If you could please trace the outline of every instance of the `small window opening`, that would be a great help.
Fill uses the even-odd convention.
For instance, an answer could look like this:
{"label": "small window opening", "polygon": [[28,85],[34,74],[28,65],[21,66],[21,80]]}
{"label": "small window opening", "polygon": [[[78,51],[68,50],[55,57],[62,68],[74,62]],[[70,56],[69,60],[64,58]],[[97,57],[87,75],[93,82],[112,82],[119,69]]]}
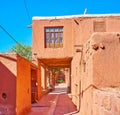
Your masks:
{"label": "small window opening", "polygon": [[46,27],[45,30],[45,48],[59,48],[63,47],[63,27]]}

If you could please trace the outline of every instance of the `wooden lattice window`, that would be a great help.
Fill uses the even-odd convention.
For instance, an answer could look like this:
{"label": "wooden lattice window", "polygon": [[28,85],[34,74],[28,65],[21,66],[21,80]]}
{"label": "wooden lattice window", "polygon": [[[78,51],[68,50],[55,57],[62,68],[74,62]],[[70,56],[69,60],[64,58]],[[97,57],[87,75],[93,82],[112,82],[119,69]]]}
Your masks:
{"label": "wooden lattice window", "polygon": [[45,30],[45,48],[58,48],[63,47],[63,27],[46,27]]}

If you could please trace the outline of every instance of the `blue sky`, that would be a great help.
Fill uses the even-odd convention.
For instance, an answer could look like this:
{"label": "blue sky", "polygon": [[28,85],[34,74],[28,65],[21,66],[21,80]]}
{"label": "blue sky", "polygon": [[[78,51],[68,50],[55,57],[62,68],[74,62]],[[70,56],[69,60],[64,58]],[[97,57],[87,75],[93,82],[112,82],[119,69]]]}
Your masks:
{"label": "blue sky", "polygon": [[[2,25],[18,42],[22,44],[31,45],[32,43],[32,29],[26,27],[32,23],[32,17],[35,16],[59,16],[70,15],[83,14],[86,7],[88,11],[88,14],[115,14],[120,13],[120,0],[0,0],[0,25]],[[16,44],[0,27],[0,52],[7,52],[12,46]],[[25,6],[25,1],[26,3],[30,18],[28,17]]]}

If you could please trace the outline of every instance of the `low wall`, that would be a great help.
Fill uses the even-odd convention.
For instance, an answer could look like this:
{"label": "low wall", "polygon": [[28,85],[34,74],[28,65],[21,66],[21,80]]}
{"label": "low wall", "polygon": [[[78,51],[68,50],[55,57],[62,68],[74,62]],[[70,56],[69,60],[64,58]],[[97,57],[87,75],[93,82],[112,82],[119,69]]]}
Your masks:
{"label": "low wall", "polygon": [[16,111],[16,55],[12,56],[13,55],[3,54],[5,55],[0,54],[0,115],[15,115],[16,113],[15,109]]}
{"label": "low wall", "polygon": [[27,60],[18,55],[17,58],[17,85],[16,89],[17,87],[16,96],[16,101],[17,115],[23,115],[27,113],[29,110],[30,112],[31,106],[31,73],[30,62]]}

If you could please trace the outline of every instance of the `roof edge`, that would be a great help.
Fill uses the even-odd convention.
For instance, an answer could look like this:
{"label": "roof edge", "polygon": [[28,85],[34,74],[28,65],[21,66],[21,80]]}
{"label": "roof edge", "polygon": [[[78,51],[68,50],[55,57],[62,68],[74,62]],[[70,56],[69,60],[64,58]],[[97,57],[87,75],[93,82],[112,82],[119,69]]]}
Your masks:
{"label": "roof edge", "polygon": [[34,16],[33,15],[32,20],[45,20],[58,19],[64,19],[75,18],[82,17],[80,18],[89,17],[107,17],[116,16],[120,16],[120,14],[86,14],[82,15],[74,15],[60,16],[44,16],[46,17],[42,16]]}

